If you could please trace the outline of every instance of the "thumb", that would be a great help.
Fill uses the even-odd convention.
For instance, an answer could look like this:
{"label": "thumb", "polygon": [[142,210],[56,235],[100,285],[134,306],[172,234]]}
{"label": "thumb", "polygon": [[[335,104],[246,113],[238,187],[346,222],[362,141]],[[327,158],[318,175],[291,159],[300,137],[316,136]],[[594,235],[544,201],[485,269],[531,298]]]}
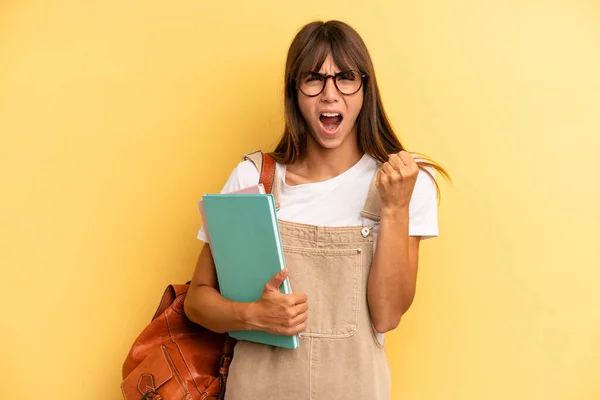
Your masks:
{"label": "thumb", "polygon": [[265,286],[265,290],[270,291],[279,291],[279,288],[286,278],[288,274],[288,270],[289,269],[285,268],[274,276],[267,282]]}

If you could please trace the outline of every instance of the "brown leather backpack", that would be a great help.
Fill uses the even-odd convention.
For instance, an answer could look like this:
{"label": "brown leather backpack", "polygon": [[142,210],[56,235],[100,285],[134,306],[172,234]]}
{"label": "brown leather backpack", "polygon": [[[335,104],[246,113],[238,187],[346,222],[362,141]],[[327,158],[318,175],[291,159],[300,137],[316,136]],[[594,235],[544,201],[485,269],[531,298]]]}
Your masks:
{"label": "brown leather backpack", "polygon": [[[226,334],[218,334],[190,321],[186,316],[183,309],[184,301],[190,282],[184,285],[170,285],[166,288],[159,306],[150,323],[135,340],[123,365],[121,389],[125,400],[168,400],[172,399],[183,400],[220,400],[224,396],[229,365],[232,359],[235,340]],[[272,193],[275,173],[275,160],[268,155],[257,152],[253,152],[254,157],[245,156],[254,162],[260,172],[260,181],[264,186],[267,193]]]}

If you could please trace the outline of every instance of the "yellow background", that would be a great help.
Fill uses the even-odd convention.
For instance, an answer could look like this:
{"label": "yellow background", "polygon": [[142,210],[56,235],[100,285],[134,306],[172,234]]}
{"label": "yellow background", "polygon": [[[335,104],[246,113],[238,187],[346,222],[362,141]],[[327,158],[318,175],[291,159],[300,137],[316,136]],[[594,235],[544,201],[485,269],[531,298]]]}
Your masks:
{"label": "yellow background", "polygon": [[287,47],[300,25],[317,18],[346,20],[363,35],[375,62],[384,102],[394,125],[408,149],[427,153],[451,171],[455,186],[441,185],[440,238],[423,243],[416,302],[396,331],[388,335],[394,400],[591,400],[600,398],[600,265],[597,240],[599,226],[598,149],[600,145],[600,3],[594,0],[408,1],[283,2],[279,1],[80,1],[4,0],[0,5],[0,73],[1,275],[0,384],[3,399],[120,399],[120,367],[131,343],[153,314],[166,283],[189,280],[201,244],[194,238],[201,222],[195,203],[204,192],[218,191],[244,151],[272,148],[282,129],[282,76]]}

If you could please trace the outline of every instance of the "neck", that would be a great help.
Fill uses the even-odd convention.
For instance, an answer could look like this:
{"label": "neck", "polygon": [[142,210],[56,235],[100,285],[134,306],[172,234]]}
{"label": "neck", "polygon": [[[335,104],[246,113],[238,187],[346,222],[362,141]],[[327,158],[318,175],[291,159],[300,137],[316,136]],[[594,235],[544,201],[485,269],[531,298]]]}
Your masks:
{"label": "neck", "polygon": [[339,146],[332,149],[324,148],[311,137],[309,137],[307,142],[306,157],[299,163],[298,167],[304,171],[303,175],[312,178],[311,180],[321,181],[333,178],[348,170],[360,160],[363,154],[358,148],[356,136],[352,135]]}

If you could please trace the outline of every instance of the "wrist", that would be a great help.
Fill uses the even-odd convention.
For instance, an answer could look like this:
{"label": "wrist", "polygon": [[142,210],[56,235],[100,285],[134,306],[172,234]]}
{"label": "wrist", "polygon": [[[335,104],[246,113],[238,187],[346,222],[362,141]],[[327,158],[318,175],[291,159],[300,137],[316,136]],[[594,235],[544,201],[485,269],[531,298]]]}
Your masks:
{"label": "wrist", "polygon": [[409,214],[409,209],[408,205],[394,206],[382,206],[380,216],[382,220],[388,220],[397,221],[408,220]]}
{"label": "wrist", "polygon": [[252,330],[256,329],[255,319],[257,314],[256,309],[256,303],[252,302],[237,302],[233,304],[234,313],[236,320],[240,326],[241,330]]}

